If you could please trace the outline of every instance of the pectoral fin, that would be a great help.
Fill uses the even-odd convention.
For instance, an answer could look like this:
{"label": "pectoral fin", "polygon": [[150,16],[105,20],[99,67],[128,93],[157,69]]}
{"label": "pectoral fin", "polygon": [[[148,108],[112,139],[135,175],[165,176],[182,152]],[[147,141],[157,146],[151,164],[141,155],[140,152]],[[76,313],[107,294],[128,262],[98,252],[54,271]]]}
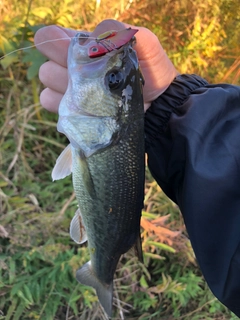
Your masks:
{"label": "pectoral fin", "polygon": [[87,235],[82,218],[81,214],[80,209],[78,209],[75,214],[70,224],[70,236],[76,243],[81,244],[87,241]]}
{"label": "pectoral fin", "polygon": [[72,170],[72,156],[70,143],[63,151],[57,159],[54,167],[52,173],[52,177],[53,181],[56,180],[62,179],[71,174]]}

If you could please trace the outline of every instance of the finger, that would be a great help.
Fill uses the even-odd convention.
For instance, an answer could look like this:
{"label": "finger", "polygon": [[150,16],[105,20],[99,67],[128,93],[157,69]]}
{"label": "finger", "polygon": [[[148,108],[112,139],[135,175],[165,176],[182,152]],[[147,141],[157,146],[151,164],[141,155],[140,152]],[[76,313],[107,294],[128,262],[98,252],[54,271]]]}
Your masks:
{"label": "finger", "polygon": [[76,35],[76,31],[68,29],[60,28],[56,26],[48,26],[42,28],[38,30],[34,37],[34,41],[38,50],[51,60],[52,60],[64,67],[68,66],[67,65],[67,59],[68,47],[72,36]]}
{"label": "finger", "polygon": [[[57,27],[67,34],[70,38],[74,37],[79,31],[74,30],[72,29],[66,28],[59,26],[57,26]],[[90,34],[90,32],[84,31],[84,33]]]}
{"label": "finger", "polygon": [[44,86],[48,87],[54,91],[56,91],[60,93],[64,93],[65,92],[67,88],[68,80],[67,68],[61,66],[53,61],[48,61],[41,66],[39,70],[39,77],[40,81],[44,84]]}
{"label": "finger", "polygon": [[131,24],[124,24],[124,28],[125,27],[129,28],[130,27],[134,29],[138,29],[138,31],[135,35],[136,39],[135,49],[138,53],[138,56],[139,60],[143,59],[147,59],[151,58],[154,53],[154,52],[158,52],[160,47],[162,49],[161,45],[156,35],[153,33],[148,29],[144,27],[129,25]]}
{"label": "finger", "polygon": [[52,90],[48,88],[47,88],[43,90],[40,95],[40,102],[43,107],[49,111],[57,113],[60,102],[63,96],[64,95],[60,93]]}

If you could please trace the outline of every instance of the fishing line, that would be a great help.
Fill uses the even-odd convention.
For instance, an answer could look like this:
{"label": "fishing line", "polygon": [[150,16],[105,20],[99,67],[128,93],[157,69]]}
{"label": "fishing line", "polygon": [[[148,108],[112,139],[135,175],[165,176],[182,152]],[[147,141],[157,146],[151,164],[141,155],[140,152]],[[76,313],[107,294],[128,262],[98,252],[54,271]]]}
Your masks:
{"label": "fishing line", "polygon": [[[25,47],[14,50],[0,57],[0,61],[1,60],[10,55],[17,52],[22,50],[26,50],[37,47],[38,46],[42,45],[46,43],[57,42],[55,41],[69,40],[69,42],[72,38],[76,37],[75,36],[73,37],[60,38],[49,40],[48,40],[41,42],[36,45],[35,44],[30,46]],[[91,36],[86,37],[82,36],[82,37],[80,36],[77,38],[82,39],[96,39],[96,37],[89,37]]]}
{"label": "fishing line", "polygon": [[[67,37],[54,39],[48,40],[41,42],[36,45],[35,44],[25,47],[14,50],[0,57],[0,61],[9,56],[17,52],[22,50],[26,50],[31,49],[44,44],[53,42],[65,40],[69,40],[69,41],[74,38],[83,39],[92,39],[102,43],[105,48],[109,51],[115,50],[116,46],[114,43],[112,43],[110,39],[107,39],[109,35],[109,34],[104,37],[92,37],[90,36],[86,33],[80,31],[73,37]],[[110,30],[110,35],[111,33],[111,31]],[[102,34],[105,35],[106,33]],[[116,32],[114,31],[112,31],[112,32]]]}

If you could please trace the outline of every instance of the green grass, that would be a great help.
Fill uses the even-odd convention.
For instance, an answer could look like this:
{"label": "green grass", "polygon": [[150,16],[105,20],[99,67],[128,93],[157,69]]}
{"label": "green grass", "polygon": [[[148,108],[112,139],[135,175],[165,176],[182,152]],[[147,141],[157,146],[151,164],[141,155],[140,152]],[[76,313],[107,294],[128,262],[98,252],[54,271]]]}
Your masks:
{"label": "green grass", "polygon": [[[18,52],[1,61],[0,78],[0,319],[11,320],[45,319],[53,320],[71,319],[92,320],[97,319],[101,320],[106,319],[93,289],[78,284],[75,278],[75,271],[88,260],[88,252],[85,246],[78,246],[69,238],[69,224],[76,210],[77,204],[73,192],[71,177],[55,182],[51,182],[51,172],[57,157],[67,143],[66,139],[56,131],[57,116],[44,111],[39,105],[38,96],[42,88],[36,76],[38,67],[44,61],[43,57],[37,55],[35,48],[24,52]],[[77,3],[53,0],[51,9],[47,10],[45,1],[23,1],[24,10],[20,9],[16,0],[10,3],[6,0],[2,4],[0,32],[0,50],[3,54],[15,49],[31,44],[35,30],[41,25],[54,23],[78,29],[92,29],[98,22],[107,17],[114,17],[127,22],[143,25],[153,30],[158,36],[179,70],[199,73],[209,80],[239,83],[239,34],[240,18],[236,14],[236,2],[219,0],[213,2],[215,10],[212,10],[212,1],[195,1],[189,9],[189,1],[147,1],[148,11],[145,1],[134,1],[128,6],[128,1],[101,1],[99,9],[96,1],[81,1]],[[142,223],[142,235],[144,254],[144,264],[139,264],[132,251],[122,257],[116,272],[114,304],[114,319],[139,319],[143,320],[174,319],[194,320],[207,319],[237,319],[212,295],[203,278],[197,264],[178,208],[163,194],[147,170],[146,181],[146,197]],[[209,49],[214,46],[219,47],[214,53]]]}

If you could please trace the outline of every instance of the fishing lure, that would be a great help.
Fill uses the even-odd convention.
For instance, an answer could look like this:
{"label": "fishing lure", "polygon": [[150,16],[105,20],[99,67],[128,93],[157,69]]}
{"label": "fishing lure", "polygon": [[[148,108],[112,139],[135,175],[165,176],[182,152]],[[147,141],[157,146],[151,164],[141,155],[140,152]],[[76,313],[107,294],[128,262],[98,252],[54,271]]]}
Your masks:
{"label": "fishing lure", "polygon": [[124,45],[129,42],[136,33],[138,30],[136,29],[129,28],[118,31],[114,30],[108,31],[98,36],[95,40],[93,44],[89,47],[88,51],[88,55],[90,58],[94,58],[99,57],[103,55],[116,49],[118,49]]}

